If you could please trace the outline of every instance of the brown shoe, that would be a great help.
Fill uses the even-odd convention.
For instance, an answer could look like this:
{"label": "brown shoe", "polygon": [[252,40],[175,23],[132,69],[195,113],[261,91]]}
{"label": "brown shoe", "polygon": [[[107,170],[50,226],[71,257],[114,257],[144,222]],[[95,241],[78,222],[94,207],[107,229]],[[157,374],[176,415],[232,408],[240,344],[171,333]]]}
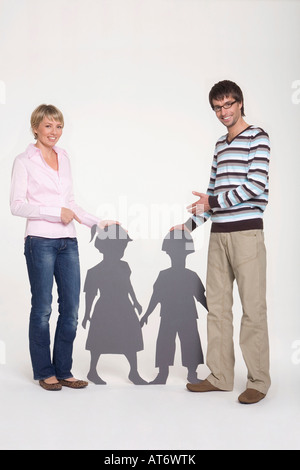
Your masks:
{"label": "brown shoe", "polygon": [[190,391],[195,392],[200,392],[219,391],[223,391],[213,385],[206,379],[205,380],[199,383],[195,384],[188,383],[187,385],[187,389]]}
{"label": "brown shoe", "polygon": [[87,387],[88,386],[88,382],[80,380],[71,381],[67,380],[60,380],[59,383],[63,386],[74,389],[82,389]]}
{"label": "brown shoe", "polygon": [[257,390],[249,388],[238,397],[239,402],[243,404],[253,404],[258,402],[265,398],[266,395],[262,393]]}
{"label": "brown shoe", "polygon": [[48,391],[60,391],[62,388],[62,386],[59,382],[51,384],[50,383],[46,383],[44,380],[40,380],[39,383],[42,388]]}

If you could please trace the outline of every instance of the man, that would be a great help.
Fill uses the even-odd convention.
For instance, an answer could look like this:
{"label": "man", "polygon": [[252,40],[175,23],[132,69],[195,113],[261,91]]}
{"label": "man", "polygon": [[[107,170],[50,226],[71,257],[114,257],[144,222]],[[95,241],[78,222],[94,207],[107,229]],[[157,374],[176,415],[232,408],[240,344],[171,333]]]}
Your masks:
{"label": "man", "polygon": [[232,391],[234,383],[234,363],[233,324],[232,306],[233,302],[233,284],[236,279],[243,310],[240,334],[240,344],[248,372],[247,388],[239,397],[240,403],[256,403],[265,397],[271,384],[269,372],[269,347],[266,306],[266,254],[263,231],[263,214],[268,202],[268,176],[270,148],[268,135],[263,129],[246,123],[244,119],[244,101],[241,89],[233,82],[226,80],[214,85],[209,94],[210,104],[220,122],[226,127],[228,132],[217,141],[215,151],[207,194],[194,192],[200,199],[187,208],[193,215],[184,225],[177,228],[192,230],[211,217],[212,225],[209,247],[207,277],[208,331],[207,364],[211,372],[207,379],[198,384],[187,384],[188,390],[195,392],[222,391]]}

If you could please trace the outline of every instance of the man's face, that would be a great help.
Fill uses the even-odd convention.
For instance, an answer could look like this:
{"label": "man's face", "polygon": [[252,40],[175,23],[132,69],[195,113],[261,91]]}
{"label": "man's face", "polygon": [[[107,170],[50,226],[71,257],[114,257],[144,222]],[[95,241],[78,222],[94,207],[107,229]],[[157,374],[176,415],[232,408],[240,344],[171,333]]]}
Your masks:
{"label": "man's face", "polygon": [[[218,119],[223,124],[228,128],[233,127],[242,117],[241,111],[242,103],[237,102],[231,95],[223,97],[221,100],[211,100]],[[222,106],[228,106],[227,109]]]}

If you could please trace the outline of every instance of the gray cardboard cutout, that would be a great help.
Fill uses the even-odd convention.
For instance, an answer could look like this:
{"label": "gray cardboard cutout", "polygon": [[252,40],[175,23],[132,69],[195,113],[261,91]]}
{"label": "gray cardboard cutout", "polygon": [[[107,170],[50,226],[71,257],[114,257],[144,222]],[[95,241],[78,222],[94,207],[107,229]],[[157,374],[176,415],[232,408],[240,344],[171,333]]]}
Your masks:
{"label": "gray cardboard cutout", "polygon": [[[97,365],[101,354],[124,354],[130,365],[129,379],[136,385],[147,384],[140,376],[137,369],[137,352],[144,349],[141,327],[136,313],[141,314],[142,308],[136,298],[130,279],[131,271],[127,262],[121,260],[128,244],[131,240],[125,231],[119,225],[113,225],[104,230],[98,230],[95,246],[103,255],[103,260],[87,272],[84,288],[86,299],[86,310],[82,326],[86,329],[87,321],[91,321],[85,349],[90,350],[91,358],[90,370],[87,376],[90,381],[96,384],[105,384],[105,381],[97,374]],[[92,305],[98,296],[98,300],[95,305],[91,316]],[[92,239],[97,229],[94,226],[92,230]]]}
{"label": "gray cardboard cutout", "polygon": [[158,375],[150,384],[165,384],[169,374],[169,369],[174,363],[176,344],[176,336],[178,335],[181,346],[182,365],[186,367],[188,372],[187,377],[188,381],[192,383],[199,382],[196,371],[198,365],[203,364],[204,360],[197,322],[198,316],[195,300],[199,301],[207,311],[205,290],[201,280],[196,273],[186,268],[186,257],[195,251],[192,237],[188,232],[175,230],[171,232],[165,237],[162,248],[171,258],[171,267],[160,272],[153,288],[153,293],[148,308],[141,320],[142,327],[148,321],[148,317],[159,303],[161,320],[156,346],[156,361],[155,365],[159,370]]}
{"label": "gray cardboard cutout", "polygon": [[86,329],[88,320],[90,324],[86,345],[86,349],[90,351],[91,357],[90,369],[86,377],[95,384],[107,384],[98,374],[97,367],[101,354],[124,354],[130,365],[129,379],[136,385],[148,384],[139,374],[137,366],[137,352],[144,349],[141,327],[146,324],[149,316],[160,302],[161,308],[161,321],[156,346],[156,365],[159,369],[158,375],[150,384],[165,384],[169,374],[169,367],[174,364],[176,335],[180,340],[183,366],[187,367],[188,373],[187,377],[189,382],[198,382],[196,371],[199,364],[203,364],[203,355],[197,323],[198,316],[195,301],[200,302],[207,310],[204,286],[196,273],[185,267],[187,254],[195,252],[192,237],[187,232],[177,231],[170,232],[165,238],[162,249],[171,257],[171,267],[160,272],[153,288],[153,293],[147,310],[140,322],[137,316],[142,314],[142,308],[137,299],[130,279],[131,271],[128,263],[122,260],[127,244],[132,241],[125,230],[120,225],[112,225],[101,231],[96,226],[92,228],[92,240],[97,232],[95,247],[103,256],[103,261],[88,270],[84,286],[86,302],[85,315],[82,325]]}

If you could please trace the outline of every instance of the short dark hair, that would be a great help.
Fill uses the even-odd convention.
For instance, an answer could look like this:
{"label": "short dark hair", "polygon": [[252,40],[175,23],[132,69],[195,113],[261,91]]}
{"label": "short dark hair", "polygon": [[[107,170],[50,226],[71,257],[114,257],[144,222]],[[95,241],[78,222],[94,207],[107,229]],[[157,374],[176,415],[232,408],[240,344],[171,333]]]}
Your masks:
{"label": "short dark hair", "polygon": [[214,108],[212,100],[220,100],[230,95],[237,101],[242,104],[241,112],[242,116],[245,116],[244,105],[244,100],[242,91],[236,83],[229,80],[224,80],[215,84],[212,88],[209,94],[209,101],[212,108]]}

